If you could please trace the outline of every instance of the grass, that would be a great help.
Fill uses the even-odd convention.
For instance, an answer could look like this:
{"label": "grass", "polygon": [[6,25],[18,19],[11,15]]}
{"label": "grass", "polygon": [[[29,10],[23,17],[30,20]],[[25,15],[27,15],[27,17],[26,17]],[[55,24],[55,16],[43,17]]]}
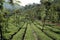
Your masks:
{"label": "grass", "polygon": [[30,25],[28,23],[26,34],[24,40],[35,40],[32,30]]}
{"label": "grass", "polygon": [[21,28],[21,26],[25,23],[21,23],[19,27],[14,26],[13,24],[8,25],[7,31],[9,32],[6,32],[3,34],[5,39],[9,39],[11,36],[13,34],[18,31],[19,28]]}
{"label": "grass", "polygon": [[[46,24],[44,25],[49,26],[53,28],[58,29],[60,30],[60,27],[55,25],[56,24]],[[36,20],[36,23],[40,25],[42,25],[42,22],[38,20]]]}
{"label": "grass", "polygon": [[25,24],[21,30],[15,35],[14,36],[12,40],[22,40],[23,35],[26,27],[26,22]]}
{"label": "grass", "polygon": [[[54,33],[53,31],[57,31],[58,32],[58,31],[60,32],[58,29],[55,30],[55,29],[50,27],[48,28],[47,26],[44,27],[45,29],[44,30],[45,33],[49,36],[55,39],[55,40],[60,40],[60,34],[56,34],[56,33]],[[39,25],[35,23],[40,29],[42,26]],[[54,30],[52,31],[52,30]],[[40,30],[41,30],[41,29]]]}
{"label": "grass", "polygon": [[[60,30],[55,28],[53,28],[49,26],[44,25],[47,26],[43,28],[45,29],[46,28],[58,34],[60,34]],[[43,29],[41,28],[43,27],[35,22],[33,23],[36,24],[39,28]]]}
{"label": "grass", "polygon": [[36,25],[32,24],[32,28],[33,28],[40,39],[41,40],[53,40],[50,38],[46,35],[40,30],[36,27],[34,26]]}
{"label": "grass", "polygon": [[44,32],[48,34],[50,36],[56,40],[60,40],[60,35],[57,34],[49,30],[44,30]]}
{"label": "grass", "polygon": [[[27,23],[24,24],[24,22],[20,22],[20,24],[17,26],[15,25],[15,23],[12,23],[13,22],[13,19],[10,20],[9,23],[8,23],[9,25],[8,25],[7,32],[6,32],[3,34],[4,35],[4,38],[9,39],[13,33],[14,34],[16,32],[18,33],[13,36],[12,40],[52,40],[55,39],[55,40],[60,40],[60,27],[58,27],[54,25],[54,26],[49,24],[45,25],[44,29],[42,33],[42,30],[41,29],[42,29],[42,26],[43,24],[40,21],[37,21],[33,23],[29,22],[27,26]],[[35,36],[34,35],[33,31],[36,33]],[[21,28],[20,30],[18,31],[19,28]],[[29,23],[31,23],[30,25]],[[22,26],[24,24],[24,26]],[[37,36],[37,37],[34,37]],[[28,28],[26,29],[26,28]],[[38,38],[36,39],[36,38]],[[18,32],[17,31],[18,31]],[[39,39],[38,39],[39,38]]]}
{"label": "grass", "polygon": [[55,28],[49,27],[51,26],[49,26],[44,27],[49,29],[49,30],[58,34],[60,34],[60,30]]}

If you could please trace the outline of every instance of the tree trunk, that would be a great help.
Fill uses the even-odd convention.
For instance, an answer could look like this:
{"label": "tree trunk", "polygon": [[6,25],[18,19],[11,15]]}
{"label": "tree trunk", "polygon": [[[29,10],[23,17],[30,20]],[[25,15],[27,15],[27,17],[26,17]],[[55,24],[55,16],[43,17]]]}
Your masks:
{"label": "tree trunk", "polygon": [[0,24],[0,40],[2,40],[3,39],[2,34],[2,26]]}

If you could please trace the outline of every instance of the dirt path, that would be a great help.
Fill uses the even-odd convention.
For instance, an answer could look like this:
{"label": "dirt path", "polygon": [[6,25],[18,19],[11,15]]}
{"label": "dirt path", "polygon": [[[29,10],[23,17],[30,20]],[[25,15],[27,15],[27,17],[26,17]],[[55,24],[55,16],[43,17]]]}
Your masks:
{"label": "dirt path", "polygon": [[35,40],[39,40],[39,39],[35,32],[33,30],[33,34],[35,38]]}
{"label": "dirt path", "polygon": [[[32,33],[33,33],[35,40],[40,40],[40,39],[32,27],[32,26],[31,26],[31,29],[32,29]],[[30,24],[31,25],[31,24]]]}

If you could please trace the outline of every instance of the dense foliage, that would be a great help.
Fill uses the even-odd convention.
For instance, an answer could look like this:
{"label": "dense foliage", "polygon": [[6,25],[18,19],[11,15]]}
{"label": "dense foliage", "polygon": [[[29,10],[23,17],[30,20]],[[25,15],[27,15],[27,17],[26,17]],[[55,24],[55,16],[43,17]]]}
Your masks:
{"label": "dense foliage", "polygon": [[[47,25],[45,24],[46,22],[49,23],[50,22],[54,24],[54,23],[60,24],[60,1],[59,0],[42,0],[40,1],[41,2],[41,4],[35,4],[34,2],[33,4],[29,4],[29,5],[27,5],[24,7],[23,6],[20,6],[18,5],[19,8],[15,8],[15,6],[18,6],[14,4],[18,4],[19,3],[19,1],[17,1],[18,3],[13,3],[13,0],[10,0],[10,2],[7,2],[12,5],[10,7],[12,7],[12,9],[10,10],[10,9],[6,9],[6,8],[5,9],[3,5],[6,2],[3,0],[2,1],[0,0],[0,40],[11,40],[12,39],[12,40],[17,40],[15,36],[14,35],[17,34],[16,36],[18,35],[19,37],[21,38],[21,40],[23,40],[24,37],[23,38],[20,37],[18,34],[21,34],[21,37],[24,34],[24,32],[26,33],[26,30],[27,30],[27,33],[25,38],[25,40],[28,40],[28,39],[26,39],[29,34],[28,34],[30,30],[30,34],[33,34],[31,32],[33,28],[36,31],[36,34],[40,35],[39,37],[41,37],[42,40],[45,40],[47,38],[47,40],[49,40],[49,39],[51,40],[50,38],[47,37],[45,34],[43,34],[43,30],[48,33],[46,33],[50,35],[49,30],[52,30],[55,32],[58,30],[58,32],[60,32],[60,30],[58,30],[60,27],[55,31],[55,29],[54,28],[50,28],[48,27],[49,30],[46,31],[46,30],[44,30],[44,28]],[[42,24],[42,28],[40,28],[41,31],[39,31],[39,29],[36,28],[36,27],[34,27],[34,25],[38,25],[39,23],[38,24],[35,24],[33,25],[33,24],[32,25],[33,27],[31,27],[32,29],[30,29],[30,27],[28,27],[28,30],[27,27],[25,27],[27,24],[28,26],[31,25],[31,23],[34,23],[37,20],[40,22],[41,21]],[[52,38],[53,39],[55,38],[56,39],[57,38],[58,39],[60,38],[56,36],[54,36],[54,38]],[[32,35],[28,37],[32,37],[33,39],[34,40],[34,37]],[[37,33],[40,33],[41,32],[42,35],[42,38],[41,35]],[[21,33],[19,31],[20,29],[22,30]],[[46,38],[45,39],[43,39],[43,37],[45,37],[46,36]],[[51,36],[53,35],[53,32]],[[39,26],[39,27],[41,27]],[[25,30],[25,31],[24,31]],[[19,33],[18,32],[19,32]],[[17,34],[18,33],[18,34]],[[60,35],[60,34],[59,35]],[[44,36],[43,35],[44,35]],[[17,37],[18,38],[18,37]],[[56,37],[56,38],[55,37]],[[18,40],[19,40],[19,39]]]}

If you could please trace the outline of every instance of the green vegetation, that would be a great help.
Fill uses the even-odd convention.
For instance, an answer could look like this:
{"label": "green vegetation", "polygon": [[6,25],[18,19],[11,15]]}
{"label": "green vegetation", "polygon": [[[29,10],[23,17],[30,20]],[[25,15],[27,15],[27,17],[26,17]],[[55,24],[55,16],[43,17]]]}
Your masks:
{"label": "green vegetation", "polygon": [[24,38],[24,40],[35,40],[32,29],[31,28],[30,24],[28,24],[26,34]]}
{"label": "green vegetation", "polygon": [[40,30],[35,26],[34,25],[33,23],[32,26],[36,33],[40,39],[38,40],[53,40],[47,36]]}
{"label": "green vegetation", "polygon": [[26,22],[25,24],[19,32],[15,35],[14,36],[12,40],[22,40],[23,34],[24,36],[24,32],[26,28],[27,23],[26,25]]}
{"label": "green vegetation", "polygon": [[[35,3],[24,6],[24,7],[19,5],[20,1],[16,1],[16,3],[13,2],[16,0],[9,0],[9,2],[5,2],[5,0],[0,0],[0,40],[60,40],[60,1],[58,0],[41,0],[41,2],[40,0],[41,4],[37,4]],[[10,8],[7,8],[5,7],[6,5],[4,4],[7,3],[8,4],[7,6],[8,7],[8,6],[9,4],[9,7]]]}
{"label": "green vegetation", "polygon": [[[53,29],[49,27],[48,29],[48,26],[45,26],[44,29],[44,33],[56,40],[60,40],[60,34],[58,34],[59,32],[57,30],[59,29],[56,30],[57,29],[53,30]],[[43,27],[38,25],[38,24],[36,24],[39,29],[41,30],[41,27]],[[56,33],[54,32],[57,32],[57,35]],[[59,30],[59,31],[60,31],[60,30]]]}

